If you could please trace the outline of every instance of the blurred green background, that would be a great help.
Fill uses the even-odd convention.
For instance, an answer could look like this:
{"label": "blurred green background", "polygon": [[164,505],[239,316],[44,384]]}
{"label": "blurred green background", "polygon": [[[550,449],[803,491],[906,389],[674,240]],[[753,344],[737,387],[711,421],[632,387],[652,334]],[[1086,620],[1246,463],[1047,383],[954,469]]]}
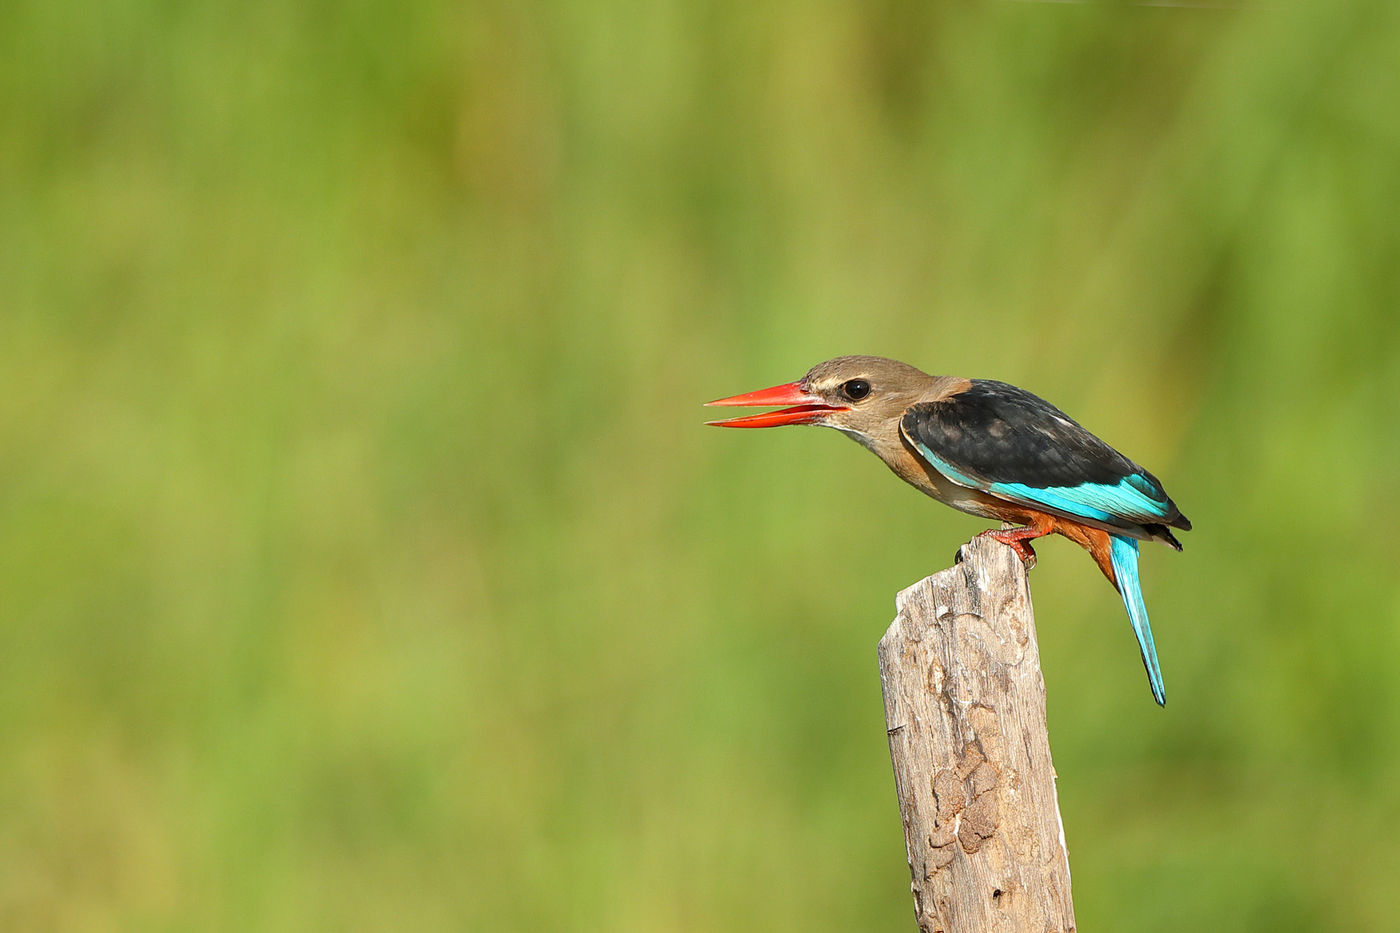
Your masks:
{"label": "blurred green background", "polygon": [[941,567],[982,523],[922,499],[832,431],[713,432],[701,401],[796,378],[818,359],[853,352],[898,356],[931,371],[1006,379],[1045,395],[1159,475],[1196,526],[1182,555],[1151,548],[1143,568],[1171,703],[1153,706],[1121,604],[1090,561],[1064,540],[1046,544],[1033,579],[1078,916],[1084,930],[1392,930],[1400,893],[1400,490],[1400,5],[1277,3],[1222,10],[1026,3],[678,2],[66,4],[11,0],[0,7],[0,920],[4,930],[898,930],[914,928],[873,650],[900,588]]}

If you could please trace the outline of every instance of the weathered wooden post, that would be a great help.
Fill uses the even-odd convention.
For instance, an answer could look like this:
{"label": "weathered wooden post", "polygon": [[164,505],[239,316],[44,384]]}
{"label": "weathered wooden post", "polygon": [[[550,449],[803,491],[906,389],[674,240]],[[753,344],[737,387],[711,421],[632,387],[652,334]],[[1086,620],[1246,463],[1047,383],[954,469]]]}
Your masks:
{"label": "weathered wooden post", "polygon": [[979,537],[960,549],[958,564],[902,591],[897,598],[897,615],[878,646],[890,748],[911,873],[916,920],[922,933],[990,933],[994,931],[1049,933],[1075,931],[1067,852],[1060,818],[1047,731],[1044,687],[1026,570],[1010,547]]}

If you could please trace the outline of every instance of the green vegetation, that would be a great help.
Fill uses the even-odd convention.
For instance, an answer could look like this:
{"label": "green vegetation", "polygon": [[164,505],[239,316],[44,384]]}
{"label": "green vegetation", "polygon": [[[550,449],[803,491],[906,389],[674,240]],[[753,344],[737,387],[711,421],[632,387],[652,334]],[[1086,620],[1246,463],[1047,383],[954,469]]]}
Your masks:
{"label": "green vegetation", "polygon": [[7,3],[0,7],[0,920],[4,930],[459,930],[780,931],[913,929],[873,651],[899,588],[944,565],[981,523],[923,500],[831,431],[712,432],[699,402],[795,378],[816,360],[851,351],[897,356],[934,371],[1003,378],[1046,395],[1161,477],[1195,524],[1183,554],[1150,548],[1142,566],[1169,694],[1165,712],[1152,704],[1121,603],[1087,558],[1063,540],[1045,544],[1033,578],[1078,913],[1086,931],[1393,930],[1400,865],[1400,222],[1400,4],[1259,3],[1233,10],[1024,3],[440,3]]}

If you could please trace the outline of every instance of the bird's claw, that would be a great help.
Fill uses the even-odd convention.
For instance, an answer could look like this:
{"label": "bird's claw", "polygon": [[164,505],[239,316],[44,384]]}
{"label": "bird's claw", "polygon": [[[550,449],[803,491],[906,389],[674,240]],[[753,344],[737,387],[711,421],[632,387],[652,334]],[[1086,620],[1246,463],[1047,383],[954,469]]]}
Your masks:
{"label": "bird's claw", "polygon": [[[988,530],[981,533],[977,537],[987,537],[1004,544],[1013,549],[1022,562],[1027,571],[1033,569],[1037,562],[1037,555],[1031,544],[1025,538],[1006,535],[1004,530]],[[960,548],[956,560],[960,563],[962,555]]]}

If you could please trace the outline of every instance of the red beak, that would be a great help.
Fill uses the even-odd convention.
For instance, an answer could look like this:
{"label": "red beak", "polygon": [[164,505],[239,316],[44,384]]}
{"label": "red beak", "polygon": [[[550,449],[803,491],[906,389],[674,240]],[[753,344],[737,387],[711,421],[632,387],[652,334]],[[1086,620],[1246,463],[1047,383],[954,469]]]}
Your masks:
{"label": "red beak", "polygon": [[750,428],[819,423],[829,413],[848,409],[828,405],[819,397],[804,391],[799,383],[790,383],[706,403],[707,406],[792,406],[780,410],[725,420],[705,422],[709,425]]}

